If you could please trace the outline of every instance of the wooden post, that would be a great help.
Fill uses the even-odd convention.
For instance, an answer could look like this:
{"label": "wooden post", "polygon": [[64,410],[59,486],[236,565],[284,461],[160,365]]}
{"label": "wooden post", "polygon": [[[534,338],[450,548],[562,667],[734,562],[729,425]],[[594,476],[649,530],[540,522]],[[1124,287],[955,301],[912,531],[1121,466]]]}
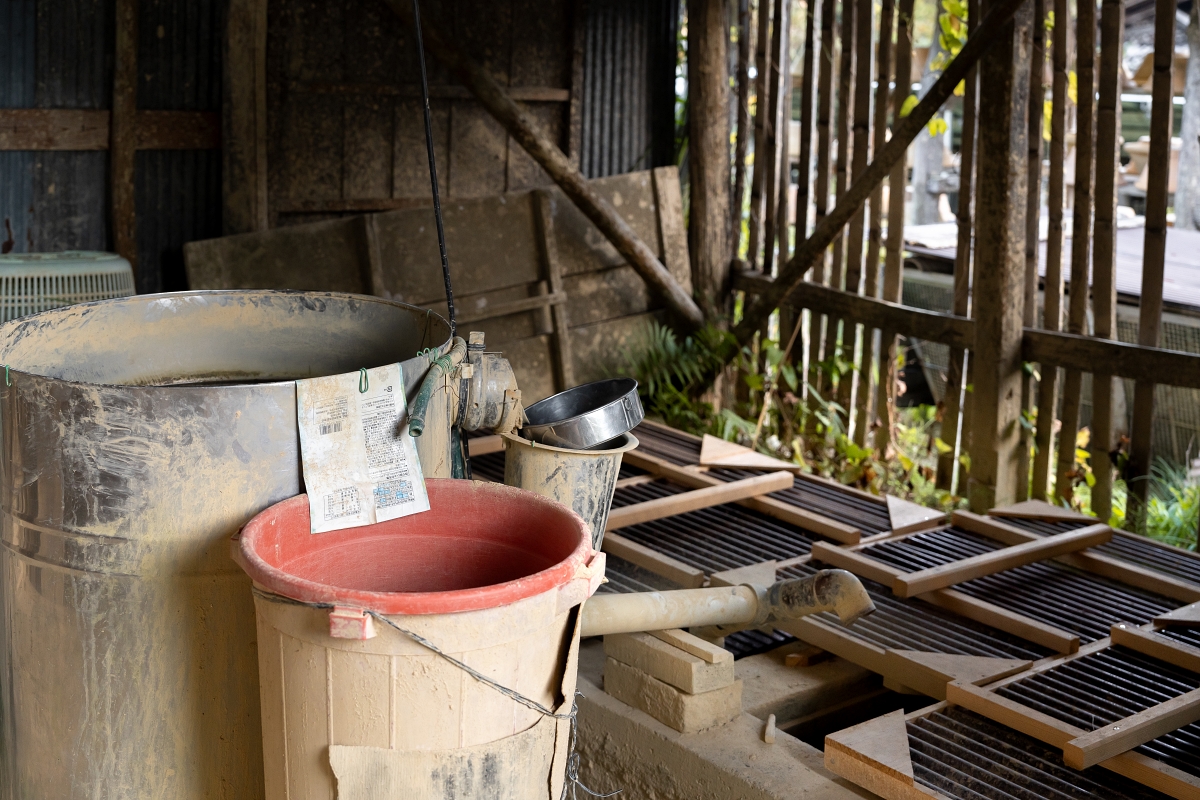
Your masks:
{"label": "wooden post", "polygon": [[738,258],[741,238],[741,221],[742,207],[745,191],[746,163],[749,141],[751,137],[749,107],[749,64],[751,56],[750,14],[750,0],[738,0],[738,46],[736,110],[737,123],[734,163],[734,180],[730,206],[731,210],[730,257],[732,262]]}
{"label": "wooden post", "polygon": [[[959,316],[967,316],[970,308],[973,238],[974,179],[977,123],[978,89],[977,70],[972,70],[967,77],[963,100],[962,142],[960,153],[960,183],[957,220],[957,243],[953,277],[952,313]],[[967,366],[968,352],[961,349],[952,349],[950,353],[947,385],[945,393],[940,437],[950,449],[939,453],[936,480],[937,488],[949,491],[954,487],[954,476],[959,462],[956,456],[964,449],[958,439],[960,426],[965,437],[967,430],[966,424],[959,425],[963,415],[961,399]],[[978,24],[979,0],[969,0],[968,27]]]}
{"label": "wooden post", "polygon": [[[1068,333],[1085,334],[1090,286],[1093,198],[1095,78],[1095,39],[1096,19],[1094,1],[1077,4],[1078,22],[1076,29],[1077,53],[1076,57],[1078,89],[1077,94],[1075,187],[1068,324]],[[1056,479],[1056,495],[1068,502],[1072,495],[1069,473],[1074,469],[1076,435],[1079,429],[1082,391],[1082,372],[1067,369],[1065,377]]]}
{"label": "wooden post", "polygon": [[[443,32],[428,15],[421,20],[425,46],[429,54],[446,66],[521,147],[538,163],[588,219],[592,222],[651,288],[659,293],[668,309],[685,327],[698,328],[704,324],[704,315],[689,293],[679,284],[627,222],[598,194],[558,146],[548,139],[532,116],[515,102],[490,73],[468,57],[455,39]],[[727,18],[721,14],[709,28],[719,28],[714,47],[721,47],[721,63],[715,70],[720,79],[710,76],[720,100],[725,139],[711,159],[724,162],[723,172],[708,163],[704,174],[719,173],[719,180],[709,180],[714,197],[704,211],[719,209],[719,218],[703,224],[706,242],[714,229],[722,247],[709,254],[728,275],[727,249],[729,172],[728,157],[728,109],[724,105],[728,81],[724,59]],[[390,8],[409,25],[413,26],[412,7],[408,0],[386,0]],[[692,173],[693,186],[705,176]],[[723,9],[723,0],[711,0]],[[705,38],[694,29],[693,35],[700,39]],[[693,222],[698,210],[693,204]],[[720,277],[718,272],[705,278]],[[691,91],[699,91],[694,82]]]}
{"label": "wooden post", "polygon": [[[1063,218],[1066,109],[1069,102],[1067,37],[1069,13],[1067,0],[1053,0],[1055,23],[1052,34],[1052,51],[1053,73],[1050,154],[1050,171],[1048,185],[1048,222],[1047,263],[1044,284],[1044,329],[1052,331],[1061,331],[1063,290],[1062,255],[1064,240]],[[1044,366],[1039,392],[1034,465],[1030,495],[1035,499],[1046,500],[1048,491],[1049,465],[1054,443],[1054,423],[1057,417],[1059,376],[1057,366]]]}
{"label": "wooden post", "polygon": [[[1148,188],[1147,192],[1138,344],[1157,348],[1161,335],[1167,206],[1173,113],[1172,80],[1174,29],[1174,6],[1167,0],[1155,0],[1155,27]],[[1131,508],[1127,510],[1127,517],[1140,526],[1144,517],[1151,463],[1155,384],[1140,380],[1135,386],[1128,483]]]}
{"label": "wooden post", "polygon": [[772,57],[770,41],[771,17],[770,8],[771,0],[757,0],[757,39],[755,51],[756,78],[755,82],[756,92],[754,120],[754,168],[751,183],[747,260],[752,268],[759,264],[759,252],[761,248],[764,217],[764,184],[766,176],[765,160],[769,97],[769,75]]}
{"label": "wooden post", "polygon": [[816,49],[820,44],[815,32],[817,21],[816,10],[820,0],[807,0],[806,7],[804,58],[802,67],[800,137],[797,158],[799,165],[800,178],[797,188],[795,237],[798,242],[807,236],[808,207],[812,197],[810,193],[814,113],[813,103],[814,97],[816,58]]}
{"label": "wooden post", "polygon": [[137,228],[135,198],[136,126],[138,67],[138,0],[117,0],[115,16],[115,60],[109,149],[112,229],[114,250],[130,262],[137,278]]}
{"label": "wooden post", "polygon": [[[841,61],[839,77],[836,127],[837,143],[835,201],[839,205],[848,190],[852,144],[850,131],[855,73],[855,35],[857,20],[858,0],[849,0],[841,5],[841,22],[840,29]],[[845,288],[847,238],[844,225],[840,227],[834,243],[830,285],[836,288]],[[846,352],[847,326],[843,320],[830,317],[828,324],[829,353],[840,353],[843,359],[853,361],[853,352]],[[851,425],[850,404],[853,375],[849,373],[840,376],[837,392],[839,405],[847,411],[846,426]]]}
{"label": "wooden post", "polygon": [[[1042,158],[1044,90],[1043,83],[1045,60],[1045,0],[1034,0],[1034,22],[1032,30],[1032,63],[1030,75],[1028,146],[1028,185],[1025,240],[1024,327],[1032,328],[1036,325],[1038,294],[1038,270],[1040,235],[1040,193],[1042,174]],[[1032,437],[1027,421],[1022,419],[1019,472],[1025,478],[1018,484],[1017,501],[1023,501],[1029,497]],[[1033,379],[1029,371],[1023,371],[1022,378],[1021,405],[1023,417],[1033,410]]]}
{"label": "wooden post", "polygon": [[[889,190],[888,225],[883,287],[883,300],[898,303],[902,300],[902,269],[904,214],[906,187],[906,159],[900,158],[892,167],[888,178]],[[886,458],[892,431],[896,383],[897,336],[894,330],[884,328],[881,332],[881,358],[885,361],[880,370],[880,378],[883,389],[879,392],[877,413],[882,423],[876,435],[875,446]],[[894,132],[901,121],[901,108],[911,92],[912,20],[914,0],[899,0],[896,27],[896,67],[895,74],[896,90],[893,97],[892,128]]]}
{"label": "wooden post", "polygon": [[727,43],[729,30],[726,0],[688,0],[689,49],[688,66],[689,184],[690,190],[689,245],[692,261],[693,283],[703,311],[710,318],[722,317],[731,301],[729,246],[729,136]]}
{"label": "wooden post", "polygon": [[572,53],[570,87],[570,99],[568,113],[568,157],[572,165],[579,169],[581,161],[583,94],[584,78],[584,60],[586,48],[586,35],[588,0],[572,0]]}
{"label": "wooden post", "polygon": [[267,192],[266,50],[267,0],[230,0],[227,15],[227,33],[224,47],[222,136],[223,231],[227,235],[269,229]]}
{"label": "wooden post", "polygon": [[1013,199],[1025,197],[1029,74],[1030,67],[1032,10],[1027,3],[1000,30],[991,32],[997,43],[980,61],[979,141],[976,248],[976,347],[973,354],[974,408],[969,496],[971,508],[979,511],[1012,503],[1017,493],[1020,401],[1021,349],[1023,310],[1025,206]]}
{"label": "wooden post", "polygon": [[[1101,7],[1099,93],[1097,113],[1096,202],[1093,267],[1093,297],[1096,337],[1110,339],[1116,337],[1115,247],[1116,243],[1116,184],[1119,156],[1120,119],[1121,57],[1125,15],[1124,0],[1103,0]],[[1095,480],[1091,495],[1091,511],[1104,523],[1111,517],[1113,472],[1110,453],[1117,446],[1113,439],[1112,375],[1097,371],[1093,376],[1092,464]]]}
{"label": "wooden post", "polygon": [[[778,186],[776,208],[777,259],[779,264],[785,264],[790,256],[790,220],[791,216],[790,193],[790,128],[793,91],[793,82],[790,40],[792,1],[788,0],[785,5],[785,38],[780,52],[781,66],[780,76],[781,86],[779,125],[780,134],[779,141]],[[786,337],[791,329],[789,324],[780,335]]]}

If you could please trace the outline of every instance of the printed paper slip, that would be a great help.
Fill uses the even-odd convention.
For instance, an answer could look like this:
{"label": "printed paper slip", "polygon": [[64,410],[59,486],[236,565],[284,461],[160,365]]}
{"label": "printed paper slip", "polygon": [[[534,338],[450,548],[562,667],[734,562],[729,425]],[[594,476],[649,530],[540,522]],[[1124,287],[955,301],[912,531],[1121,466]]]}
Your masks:
{"label": "printed paper slip", "polygon": [[321,533],[385,521],[428,510],[429,502],[415,446],[407,427],[407,412],[401,367],[395,364],[366,371],[365,381],[361,372],[297,381],[297,414],[299,423],[304,480],[309,498],[311,533]]}

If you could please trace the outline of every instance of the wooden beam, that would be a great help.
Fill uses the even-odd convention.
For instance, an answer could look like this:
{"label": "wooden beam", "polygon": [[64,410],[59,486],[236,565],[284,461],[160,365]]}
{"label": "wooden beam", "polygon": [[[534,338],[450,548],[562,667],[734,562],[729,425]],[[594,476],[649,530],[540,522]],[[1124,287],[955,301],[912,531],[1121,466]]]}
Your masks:
{"label": "wooden beam", "polygon": [[[51,109],[0,109],[0,151],[100,151],[110,149],[111,112],[105,110]],[[198,150],[217,149],[221,147],[219,114],[211,112],[169,111],[143,111],[136,111],[134,122],[136,150]]]}
{"label": "wooden beam", "polygon": [[[588,181],[558,146],[548,139],[528,111],[517,104],[492,75],[468,56],[453,37],[446,34],[427,15],[422,18],[423,40],[429,53],[451,71],[520,146],[524,148],[647,283],[650,287],[661,295],[667,308],[687,326],[698,328],[704,324],[704,316],[695,301],[679,284],[623,217],[591,187]],[[412,28],[414,22],[409,0],[387,0],[388,5]]]}
{"label": "wooden beam", "polygon": [[605,553],[620,558],[668,579],[684,588],[698,588],[704,585],[705,577],[703,571],[698,569],[616,534],[605,533],[603,540],[602,549]]}
{"label": "wooden beam", "polygon": [[[948,314],[909,307],[887,301],[866,297],[815,283],[802,282],[781,301],[799,308],[809,308],[819,312],[855,320],[871,327],[890,328],[902,334],[961,348],[973,348],[975,341],[975,324],[973,320]],[[761,295],[771,291],[778,280],[758,273],[742,272],[735,277],[735,288]]]}
{"label": "wooden beam", "polygon": [[563,291],[553,291],[549,293],[486,306],[482,309],[464,309],[458,316],[458,322],[463,324],[502,317],[507,315],[548,308],[555,308],[564,305],[568,300],[568,296]]}
{"label": "wooden beam", "polygon": [[129,261],[137,276],[137,229],[135,191],[135,171],[137,139],[136,117],[137,112],[138,52],[138,0],[116,0],[115,23],[115,35],[114,80],[110,122],[110,202],[114,250]]}
{"label": "wooden beam", "polygon": [[551,327],[554,333],[554,355],[556,360],[560,391],[576,386],[574,363],[568,313],[565,301],[567,297],[563,289],[563,269],[558,253],[552,208],[553,200],[547,191],[539,190],[536,195],[538,222],[542,255],[545,262],[548,287],[552,296],[562,296],[564,302],[554,304],[550,310],[551,318]]}
{"label": "wooden beam", "polygon": [[1111,627],[1110,635],[1112,642],[1151,657],[1200,674],[1200,649],[1162,635],[1154,631],[1137,627],[1128,623],[1117,623]]}
{"label": "wooden beam", "polygon": [[1027,361],[1090,372],[1102,366],[1110,375],[1140,381],[1154,381],[1162,384],[1190,388],[1200,388],[1200,355],[1088,336],[1032,329],[1025,329],[1021,356]]}
{"label": "wooden beam", "polygon": [[617,508],[610,510],[606,531],[611,531],[641,523],[689,512],[788,488],[794,484],[792,474],[785,472],[777,472],[694,490]]}
{"label": "wooden beam", "polygon": [[[316,81],[289,81],[286,86],[288,91],[300,94],[329,95],[363,95],[396,97],[406,99],[421,99],[421,92],[419,84],[396,84],[343,83]],[[512,100],[520,102],[544,102],[561,103],[570,101],[570,90],[543,86],[509,86],[506,90]],[[429,85],[429,99],[473,100],[470,90],[462,85]]]}
{"label": "wooden beam", "polygon": [[499,452],[503,452],[505,448],[503,437],[496,435],[491,435],[472,438],[467,440],[468,450],[469,456],[474,457]]}
{"label": "wooden beam", "polygon": [[[771,497],[762,496],[738,500],[738,504],[778,520],[800,527],[844,544],[856,544],[861,538],[861,533],[858,529],[816,513]],[[696,488],[719,485],[725,483],[701,471],[679,467],[654,456],[634,450],[624,454],[623,460],[632,466],[646,470],[678,483]]]}
{"label": "wooden beam", "polygon": [[222,154],[223,230],[226,235],[267,229],[269,225],[267,179],[267,121],[266,82],[267,0],[229,0],[223,55],[223,75],[222,124],[224,146]]}
{"label": "wooden beam", "polygon": [[1025,0],[1000,0],[990,7],[977,32],[971,36],[928,92],[911,111],[894,126],[892,138],[859,179],[839,201],[831,213],[818,224],[812,235],[799,246],[792,258],[780,273],[777,284],[750,304],[734,332],[739,343],[746,344],[779,304],[803,279],[816,260],[836,238],[853,215],[890,171],[892,166],[901,160],[910,144],[953,93],[954,89],[987,51],[1002,38],[998,34],[1023,4]]}
{"label": "wooden beam", "polygon": [[1063,554],[1110,542],[1113,533],[1107,525],[1100,524],[997,550],[918,571],[897,575],[892,582],[893,592],[900,597],[911,597]]}
{"label": "wooden beam", "polygon": [[1063,747],[1064,762],[1070,767],[1082,770],[1125,752],[1200,719],[1200,689],[1196,689],[1068,741]]}

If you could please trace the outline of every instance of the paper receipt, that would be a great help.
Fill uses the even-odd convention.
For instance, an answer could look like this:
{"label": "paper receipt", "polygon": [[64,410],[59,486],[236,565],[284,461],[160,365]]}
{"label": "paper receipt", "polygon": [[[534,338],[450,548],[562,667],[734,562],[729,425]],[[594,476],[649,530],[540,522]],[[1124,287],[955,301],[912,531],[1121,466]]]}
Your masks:
{"label": "paper receipt", "polygon": [[397,364],[367,370],[365,379],[360,372],[297,381],[297,408],[304,478],[310,505],[311,533],[320,533],[385,521],[428,510],[429,502],[413,439],[408,432],[406,402],[401,367]]}

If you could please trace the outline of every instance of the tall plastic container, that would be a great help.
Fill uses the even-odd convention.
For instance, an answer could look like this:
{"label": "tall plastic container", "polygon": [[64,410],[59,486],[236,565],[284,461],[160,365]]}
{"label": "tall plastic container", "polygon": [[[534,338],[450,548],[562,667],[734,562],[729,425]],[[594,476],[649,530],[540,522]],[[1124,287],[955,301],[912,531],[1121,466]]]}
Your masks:
{"label": "tall plastic container", "polygon": [[263,780],[256,637],[249,579],[229,557],[228,538],[258,512],[302,491],[294,378],[343,373],[401,361],[410,398],[429,366],[419,351],[447,345],[448,325],[426,311],[376,298],[326,293],[247,291],[149,295],[60,308],[0,326],[0,363],[9,365],[0,383],[3,448],[0,452],[0,698],[0,798],[72,800],[262,798]]}
{"label": "tall plastic container", "polygon": [[[524,800],[561,797],[570,722],[546,716],[486,684],[420,642],[360,611],[376,611],[489,679],[558,714],[568,714],[574,698],[578,636],[574,609],[595,590],[602,576],[603,560],[592,551],[585,523],[567,508],[531,493],[503,485],[457,480],[428,480],[430,511],[383,523],[313,536],[306,495],[285,501],[256,516],[238,536],[239,562],[255,581],[266,799],[334,800],[338,797],[469,798]],[[373,638],[352,640],[336,620],[359,620]]]}
{"label": "tall plastic container", "polygon": [[639,441],[628,432],[607,444],[603,450],[574,450],[536,443],[512,434],[503,434],[505,446],[505,484],[522,488],[568,505],[588,523],[594,549],[600,550],[624,452],[637,448]]}

